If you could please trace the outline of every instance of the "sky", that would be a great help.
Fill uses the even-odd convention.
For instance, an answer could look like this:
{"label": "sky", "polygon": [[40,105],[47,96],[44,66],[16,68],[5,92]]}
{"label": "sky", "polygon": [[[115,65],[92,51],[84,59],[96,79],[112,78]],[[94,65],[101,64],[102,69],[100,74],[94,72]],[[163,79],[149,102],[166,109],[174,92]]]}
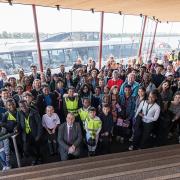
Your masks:
{"label": "sky", "polygon": [[[67,10],[61,9],[58,11],[54,8],[40,7],[36,7],[39,27],[39,32],[48,33],[68,32],[73,31],[100,31],[100,12],[93,13],[89,11]],[[0,3],[0,13],[1,11],[0,18],[0,32],[4,31],[11,32],[34,32],[34,23],[33,21],[32,6],[18,5],[9,6],[9,4],[4,3]],[[139,16],[135,16],[114,14],[106,13],[104,17],[104,33],[139,33],[141,29],[142,25],[142,18]],[[166,33],[170,34],[175,33],[180,33],[180,23],[162,23],[158,25],[158,32]],[[152,20],[148,20],[147,25],[146,32],[153,33],[154,28],[155,24]]]}

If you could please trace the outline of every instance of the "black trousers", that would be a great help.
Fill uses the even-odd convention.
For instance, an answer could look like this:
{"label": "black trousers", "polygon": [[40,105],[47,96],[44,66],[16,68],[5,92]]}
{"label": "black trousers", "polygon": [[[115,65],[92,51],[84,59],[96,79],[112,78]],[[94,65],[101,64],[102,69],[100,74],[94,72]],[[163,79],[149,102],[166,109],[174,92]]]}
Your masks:
{"label": "black trousers", "polygon": [[177,120],[173,122],[172,121],[170,132],[173,133],[177,130],[177,133],[179,137],[180,135],[180,119]]}
{"label": "black trousers", "polygon": [[43,157],[41,155],[42,141],[40,140],[36,141],[34,137],[30,134],[29,134],[27,135],[26,136],[26,140],[23,145],[23,149],[26,156],[30,156],[34,159],[32,160],[37,160]]}
{"label": "black trousers", "polygon": [[58,132],[56,128],[56,132],[53,134],[49,134],[46,130],[45,136],[46,134],[47,140],[47,142],[45,143],[47,143],[50,155],[56,154],[57,152],[57,144],[58,146],[57,139]]}
{"label": "black trousers", "polygon": [[133,140],[133,147],[134,149],[138,149],[140,147],[140,143],[143,129],[143,125],[142,118],[139,116],[138,115],[135,121],[134,128],[133,126],[134,130],[134,134],[132,135],[134,135]]}
{"label": "black trousers", "polygon": [[111,152],[111,148],[110,150],[111,144],[111,137],[109,136],[102,136],[104,137],[100,137],[99,141],[100,139],[100,154],[107,154]]}
{"label": "black trousers", "polygon": [[150,135],[153,129],[154,124],[153,122],[149,123],[144,123],[141,118],[137,118],[134,126],[134,130],[133,145],[134,149],[138,149],[139,147],[143,148],[147,148],[149,145],[148,141],[150,137]]}
{"label": "black trousers", "polygon": [[159,146],[167,144],[168,134],[170,126],[171,128],[171,123],[169,119],[164,115],[163,115],[159,117],[158,121],[155,122],[157,126],[155,134],[157,135],[157,146]]}
{"label": "black trousers", "polygon": [[141,142],[141,148],[145,148],[149,147],[149,143],[150,135],[152,131],[154,126],[154,122],[148,123],[144,123],[143,121],[143,128]]}
{"label": "black trousers", "polygon": [[56,132],[54,134],[50,134],[46,131],[47,140],[50,141],[57,141],[57,138],[58,132],[56,128]]}

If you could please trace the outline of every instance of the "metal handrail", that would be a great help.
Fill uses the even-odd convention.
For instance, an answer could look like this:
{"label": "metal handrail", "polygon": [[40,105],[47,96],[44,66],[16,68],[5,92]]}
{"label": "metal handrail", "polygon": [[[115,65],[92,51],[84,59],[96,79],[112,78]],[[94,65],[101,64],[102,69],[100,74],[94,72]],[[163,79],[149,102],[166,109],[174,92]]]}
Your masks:
{"label": "metal handrail", "polygon": [[5,134],[1,136],[0,137],[0,141],[2,141],[8,138],[9,138],[14,135],[18,133],[8,133],[6,134]]}
{"label": "metal handrail", "polygon": [[19,154],[17,145],[16,138],[18,134],[19,133],[12,132],[14,133],[8,133],[0,137],[0,141],[2,141],[9,138],[12,138],[13,143],[15,151],[16,158],[18,167],[21,167],[21,164]]}

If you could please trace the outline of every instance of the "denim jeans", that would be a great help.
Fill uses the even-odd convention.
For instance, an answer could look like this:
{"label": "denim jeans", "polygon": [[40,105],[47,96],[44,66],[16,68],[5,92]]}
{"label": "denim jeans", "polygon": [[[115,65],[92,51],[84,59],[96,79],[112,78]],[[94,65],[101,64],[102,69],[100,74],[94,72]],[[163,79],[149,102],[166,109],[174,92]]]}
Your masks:
{"label": "denim jeans", "polygon": [[6,166],[8,166],[8,162],[6,160],[6,155],[4,151],[0,152],[0,162],[3,167]]}

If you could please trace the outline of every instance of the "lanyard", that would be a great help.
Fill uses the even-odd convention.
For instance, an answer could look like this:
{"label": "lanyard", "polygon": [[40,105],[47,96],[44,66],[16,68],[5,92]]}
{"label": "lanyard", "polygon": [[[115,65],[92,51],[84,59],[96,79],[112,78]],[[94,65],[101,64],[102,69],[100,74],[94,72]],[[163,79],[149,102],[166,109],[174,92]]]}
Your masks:
{"label": "lanyard", "polygon": [[155,104],[152,104],[149,108],[149,104],[148,103],[146,110],[146,114],[144,115],[147,115],[149,111],[153,106]]}

